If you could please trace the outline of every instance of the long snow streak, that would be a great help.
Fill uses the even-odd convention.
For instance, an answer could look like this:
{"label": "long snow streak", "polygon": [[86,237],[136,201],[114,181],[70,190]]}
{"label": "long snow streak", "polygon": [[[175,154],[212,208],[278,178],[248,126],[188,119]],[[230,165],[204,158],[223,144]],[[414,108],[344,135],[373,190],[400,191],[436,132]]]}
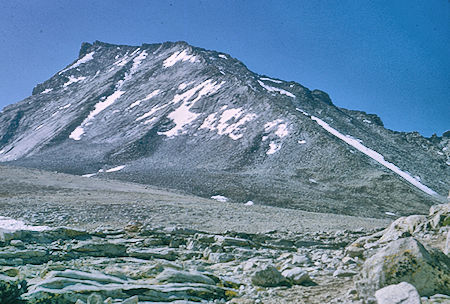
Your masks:
{"label": "long snow streak", "polygon": [[403,171],[395,165],[389,162],[387,162],[381,154],[363,145],[355,139],[347,137],[330,126],[322,120],[314,116],[311,116],[311,119],[315,121],[323,128],[327,131],[345,142],[376,161],[400,176],[413,185],[424,192],[430,195],[437,195],[437,193],[428,187],[424,185],[407,173]]}
{"label": "long snow streak", "polygon": [[61,74],[66,71],[77,67],[93,59],[94,52],[91,52],[87,54],[72,65],[65,69],[58,73]]}

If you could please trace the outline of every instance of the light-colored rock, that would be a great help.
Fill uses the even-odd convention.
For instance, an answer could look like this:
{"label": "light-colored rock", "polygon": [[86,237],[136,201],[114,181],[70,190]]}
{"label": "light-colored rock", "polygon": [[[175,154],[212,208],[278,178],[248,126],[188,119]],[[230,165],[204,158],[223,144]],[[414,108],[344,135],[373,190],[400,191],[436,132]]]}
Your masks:
{"label": "light-colored rock", "polygon": [[341,269],[337,269],[337,270],[333,272],[333,276],[336,277],[349,277],[354,276],[358,273],[356,271],[350,270]]}
{"label": "light-colored rock", "polygon": [[103,304],[103,297],[101,295],[97,294],[93,293],[95,294],[91,294],[87,299],[87,304]]}
{"label": "light-colored rock", "polygon": [[284,277],[291,281],[293,284],[298,285],[309,283],[312,281],[310,277],[307,272],[303,270],[299,267],[294,267],[296,268],[286,270],[281,273]]}
{"label": "light-colored rock", "polygon": [[376,291],[375,295],[378,304],[420,304],[421,302],[419,294],[414,286],[406,282],[402,282],[395,285],[390,285]]}
{"label": "light-colored rock", "polygon": [[132,297],[131,297],[123,301],[122,304],[138,304],[139,299],[138,296],[134,296]]}
{"label": "light-colored rock", "polygon": [[208,258],[209,261],[215,263],[225,263],[234,260],[234,256],[232,254],[224,253],[209,253]]}
{"label": "light-colored rock", "polygon": [[450,229],[447,233],[446,242],[444,250],[444,252],[447,256],[448,255],[450,254]]}
{"label": "light-colored rock", "polygon": [[384,230],[383,235],[379,240],[380,243],[385,243],[396,240],[403,237],[408,237],[414,234],[414,232],[420,229],[427,221],[427,217],[423,215],[411,215],[413,216],[403,217],[399,218],[392,223],[388,228]]}
{"label": "light-colored rock", "polygon": [[419,242],[413,238],[409,237],[400,239],[389,243],[386,247],[379,249],[377,253],[366,261],[363,266],[360,277],[356,284],[361,298],[367,298],[373,296],[375,291],[385,286],[402,282],[407,282],[413,284],[421,296],[427,296],[439,293],[450,293],[450,259],[441,252],[434,250],[429,251]]}
{"label": "light-colored rock", "polygon": [[200,283],[204,284],[215,285],[215,281],[207,276],[199,272],[191,271],[192,272],[183,271],[172,269],[165,269],[164,271],[157,275],[156,279],[160,282],[171,283]]}

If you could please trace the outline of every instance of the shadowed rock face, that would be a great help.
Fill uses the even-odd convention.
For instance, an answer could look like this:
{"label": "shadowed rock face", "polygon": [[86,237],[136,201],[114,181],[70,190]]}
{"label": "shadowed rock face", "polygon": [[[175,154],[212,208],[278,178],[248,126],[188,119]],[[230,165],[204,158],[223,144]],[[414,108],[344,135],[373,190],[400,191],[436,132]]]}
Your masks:
{"label": "shadowed rock face", "polygon": [[257,204],[265,204],[315,211],[381,217],[387,212],[406,214],[423,212],[450,188],[448,137],[427,139],[416,133],[403,133],[386,130],[378,116],[336,107],[326,93],[318,90],[312,91],[296,83],[273,79],[253,73],[237,60],[225,54],[193,47],[184,42],[127,46],[97,42],[83,44],[77,60],[45,82],[36,86],[31,97],[5,108],[0,115],[0,161],[21,165],[78,174],[94,174],[179,189],[202,196],[222,195],[236,202],[252,201]]}

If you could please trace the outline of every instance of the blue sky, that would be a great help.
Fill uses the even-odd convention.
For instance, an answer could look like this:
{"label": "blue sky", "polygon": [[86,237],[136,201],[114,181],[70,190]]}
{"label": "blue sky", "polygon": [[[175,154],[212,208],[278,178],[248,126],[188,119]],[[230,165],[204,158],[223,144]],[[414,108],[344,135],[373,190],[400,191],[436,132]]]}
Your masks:
{"label": "blue sky", "polygon": [[361,1],[357,0],[325,1],[318,0],[270,1],[225,1],[203,0],[158,1],[42,0],[15,1],[0,0],[0,108],[29,96],[33,87],[38,83],[44,81],[76,59],[81,42],[98,40],[113,43],[134,45],[183,40],[195,46],[226,52],[244,62],[252,71],[286,80],[293,80],[311,89],[320,89],[327,92],[337,106],[379,114],[387,128],[399,131],[418,131],[427,137],[436,132],[439,136],[450,127],[450,0]]}

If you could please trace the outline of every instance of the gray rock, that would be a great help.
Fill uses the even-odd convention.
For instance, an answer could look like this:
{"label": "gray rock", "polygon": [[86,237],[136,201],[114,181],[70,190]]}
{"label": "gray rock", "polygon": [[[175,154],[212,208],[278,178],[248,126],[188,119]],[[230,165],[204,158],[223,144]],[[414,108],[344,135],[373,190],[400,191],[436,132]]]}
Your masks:
{"label": "gray rock", "polygon": [[172,269],[165,269],[164,271],[157,275],[156,279],[160,282],[169,283],[199,283],[204,284],[215,285],[215,281],[208,277],[209,276],[204,275],[199,272],[193,271],[189,272]]}
{"label": "gray rock", "polygon": [[224,253],[209,253],[208,258],[208,260],[214,263],[225,263],[234,260],[234,256],[232,254]]}
{"label": "gray rock", "polygon": [[138,296],[134,296],[132,297],[131,297],[123,301],[122,304],[138,304],[139,299]]}
{"label": "gray rock", "polygon": [[103,304],[103,297],[101,295],[97,294],[93,293],[95,294],[91,294],[87,299],[87,304]]}
{"label": "gray rock", "polygon": [[263,269],[256,272],[254,274],[251,279],[252,284],[255,285],[265,287],[288,286],[290,285],[290,282],[274,267],[269,265],[264,268]]}
{"label": "gray rock", "polygon": [[427,296],[439,293],[447,294],[450,293],[450,259],[441,252],[434,250],[428,251],[420,242],[410,237],[397,240],[392,242],[385,247],[380,249],[375,255],[366,260],[361,271],[361,275],[356,285],[359,291],[360,297],[366,298],[372,296],[375,291],[385,286],[402,282],[407,282],[413,284],[421,296]]}
{"label": "gray rock", "polygon": [[377,300],[378,304],[420,304],[421,302],[419,294],[414,286],[406,282],[402,282],[395,285],[390,285],[376,291],[375,296]]}
{"label": "gray rock", "polygon": [[300,266],[304,265],[308,265],[312,262],[311,261],[307,255],[304,255],[294,254],[293,253],[291,262],[293,265]]}
{"label": "gray rock", "polygon": [[85,254],[90,256],[103,257],[117,257],[126,256],[126,246],[123,244],[117,244],[106,242],[81,241],[77,244],[73,246],[71,250],[78,253]]}
{"label": "gray rock", "polygon": [[450,229],[447,233],[446,242],[444,250],[444,253],[447,255],[449,255],[450,251]]}
{"label": "gray rock", "polygon": [[159,259],[163,259],[171,261],[175,261],[176,260],[178,256],[176,252],[172,249],[164,248],[151,248],[147,249],[129,249],[127,252],[129,256],[144,259],[152,259],[156,258]]}
{"label": "gray rock", "polygon": [[298,267],[294,267],[296,268],[286,270],[282,272],[282,276],[283,276],[296,285],[301,285],[306,283],[310,283],[312,281],[310,277],[307,272]]}
{"label": "gray rock", "polygon": [[426,216],[422,215],[410,215],[412,216],[398,218],[383,232],[383,236],[379,240],[380,243],[384,243],[399,239],[399,238],[411,236],[415,232],[419,230],[426,224],[427,220]]}
{"label": "gray rock", "polygon": [[341,269],[337,269],[333,274],[334,277],[349,277],[354,276],[358,273],[356,271],[350,270]]}
{"label": "gray rock", "polygon": [[11,240],[10,243],[10,245],[18,248],[22,248],[25,247],[24,242],[21,240]]}

